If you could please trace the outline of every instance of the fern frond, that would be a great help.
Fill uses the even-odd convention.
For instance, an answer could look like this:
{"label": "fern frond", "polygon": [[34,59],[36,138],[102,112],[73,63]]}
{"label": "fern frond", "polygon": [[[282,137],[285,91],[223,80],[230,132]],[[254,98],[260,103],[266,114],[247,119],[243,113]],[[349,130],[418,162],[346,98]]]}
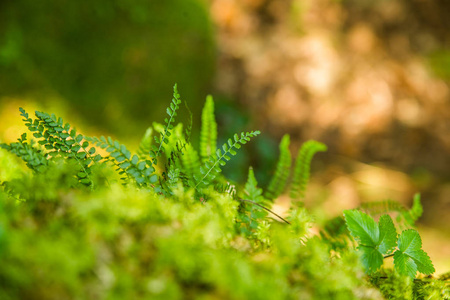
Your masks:
{"label": "fern frond", "polygon": [[286,185],[288,177],[290,173],[291,165],[291,154],[289,150],[290,136],[286,134],[283,137],[279,145],[280,153],[275,172],[271,179],[265,195],[266,199],[272,200],[276,198],[283,192]]}
{"label": "fern frond", "polygon": [[293,179],[291,185],[291,190],[290,195],[291,199],[303,199],[305,193],[306,187],[310,177],[310,167],[313,156],[318,152],[323,152],[327,151],[327,147],[322,143],[313,140],[309,140],[303,144],[298,153],[294,169]]}
{"label": "fern frond", "polygon": [[184,138],[186,143],[189,144],[190,142],[191,135],[193,123],[193,115],[186,101],[184,101],[185,106],[187,111],[188,111],[189,117],[189,122],[187,126],[185,131],[185,135]]}
{"label": "fern frond", "polygon": [[389,213],[396,213],[397,215],[396,220],[398,224],[406,228],[413,226],[415,226],[415,223],[422,214],[423,210],[420,199],[420,194],[415,194],[414,196],[412,208],[408,210],[400,203],[396,201],[390,200],[377,201],[373,202],[363,203],[361,206],[362,209],[371,215],[379,215]]}
{"label": "fern frond", "polygon": [[197,152],[191,144],[188,144],[184,153],[181,157],[181,159],[184,171],[187,177],[193,179],[195,175],[199,174],[200,164],[199,157]]}
{"label": "fern frond", "polygon": [[153,129],[152,127],[148,127],[146,131],[140,142],[137,152],[138,155],[140,159],[144,160],[145,159],[148,157],[151,150],[152,140]]}
{"label": "fern frond", "polygon": [[208,95],[204,106],[202,112],[202,121],[200,137],[200,155],[203,162],[207,161],[209,157],[216,151],[217,145],[217,124],[215,120],[214,111],[214,102],[212,96]]}
{"label": "fern frond", "polygon": [[247,196],[246,198],[253,201],[257,203],[264,204],[264,197],[262,196],[263,192],[262,189],[257,187],[258,183],[255,177],[254,172],[252,167],[250,167],[249,170],[248,174],[248,178],[244,188],[244,191]]}
{"label": "fern frond", "polygon": [[260,131],[254,131],[250,132],[242,132],[240,138],[236,133],[234,136],[234,142],[230,139],[228,139],[228,142],[223,144],[221,149],[217,149],[215,154],[211,155],[207,161],[200,167],[200,176],[194,176],[195,184],[195,189],[206,187],[221,171],[221,167],[225,166],[226,162],[230,160],[232,156],[236,155],[236,150],[241,148],[241,145],[246,143],[251,140],[251,138],[256,136],[260,134]]}
{"label": "fern frond", "polygon": [[34,145],[27,142],[27,137],[26,133],[23,133],[17,142],[9,144],[1,143],[0,147],[14,154],[23,160],[29,168],[36,172],[42,172],[48,165],[48,161],[45,154],[39,149],[32,146]]}
{"label": "fern frond", "polygon": [[[109,158],[116,163],[117,169],[120,175],[125,175],[134,179],[139,186],[151,185],[157,182],[158,178],[156,174],[154,174],[155,170],[151,160],[142,160],[136,155],[132,156],[130,151],[126,147],[125,145],[121,144],[117,141],[113,141],[111,137],[106,138],[102,135],[100,139],[96,137],[86,137],[87,140],[93,142],[97,146],[103,149],[110,153]],[[126,178],[121,178],[126,181]]]}
{"label": "fern frond", "polygon": [[173,88],[173,98],[169,106],[166,110],[168,117],[164,118],[165,123],[164,130],[160,137],[154,135],[154,139],[158,147],[155,145],[152,146],[152,151],[150,151],[150,155],[153,160],[153,164],[156,164],[156,160],[161,154],[164,150],[163,145],[169,143],[168,139],[171,135],[171,131],[174,127],[173,123],[175,122],[175,118],[177,115],[177,111],[179,108],[179,104],[181,103],[180,96],[177,89],[177,84],[175,84]]}
{"label": "fern frond", "polygon": [[[45,151],[40,152],[37,149],[33,150],[33,146],[25,143],[26,135],[22,135],[22,140],[19,140],[19,144],[10,145],[12,151],[15,147],[20,152],[28,152],[28,155],[35,155],[34,160],[27,162],[27,165],[33,169],[36,169],[37,160],[41,159],[41,165],[43,164],[42,156],[46,159],[57,157],[62,157],[76,161],[78,166],[78,172],[76,175],[80,183],[87,185],[91,185],[92,181],[90,177],[92,165],[102,159],[101,155],[95,155],[96,149],[90,146],[88,142],[84,140],[84,136],[77,133],[75,129],[68,123],[64,123],[62,118],[57,118],[54,114],[50,115],[46,113],[37,111],[35,113],[36,119],[31,119],[26,111],[20,107],[20,115],[24,118],[23,120],[28,129],[38,141],[38,143],[44,147]],[[26,162],[29,156],[21,156]]]}
{"label": "fern frond", "polygon": [[371,215],[376,215],[390,213],[394,212],[401,213],[405,211],[405,209],[403,205],[398,202],[391,200],[384,200],[382,201],[375,201],[363,203],[361,205],[361,209]]}
{"label": "fern frond", "polygon": [[414,226],[416,221],[421,217],[423,212],[423,208],[421,202],[421,197],[419,193],[415,193],[413,200],[413,205],[410,210],[405,210],[401,215],[404,219],[410,226]]}

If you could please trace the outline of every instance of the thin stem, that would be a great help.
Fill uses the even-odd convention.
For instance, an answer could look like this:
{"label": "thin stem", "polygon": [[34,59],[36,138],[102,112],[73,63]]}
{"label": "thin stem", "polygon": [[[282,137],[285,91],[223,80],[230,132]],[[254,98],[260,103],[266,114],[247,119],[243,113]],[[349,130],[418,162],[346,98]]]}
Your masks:
{"label": "thin stem", "polygon": [[394,253],[387,255],[382,258],[386,259],[385,258],[393,257],[394,255]]}
{"label": "thin stem", "polygon": [[271,213],[276,216],[282,220],[286,223],[290,225],[291,223],[286,220],[279,215],[274,212],[271,210],[251,200],[243,199],[236,199],[239,201],[243,202],[247,202],[255,205],[258,206],[263,209]]}

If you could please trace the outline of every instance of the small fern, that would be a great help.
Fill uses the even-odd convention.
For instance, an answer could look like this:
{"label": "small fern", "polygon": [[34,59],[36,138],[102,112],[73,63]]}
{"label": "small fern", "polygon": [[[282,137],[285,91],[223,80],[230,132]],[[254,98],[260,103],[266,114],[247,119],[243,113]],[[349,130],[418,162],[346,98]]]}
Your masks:
{"label": "small fern", "polygon": [[275,172],[271,179],[265,195],[266,199],[272,200],[278,197],[284,190],[290,173],[291,163],[291,154],[289,150],[290,138],[287,134],[283,136],[279,146],[280,153]]}
{"label": "small fern", "polygon": [[23,160],[29,168],[36,172],[41,172],[48,166],[48,161],[42,150],[33,147],[33,141],[29,144],[27,141],[27,134],[23,133],[17,142],[9,144],[3,144],[5,143],[0,144],[0,148],[2,148],[14,154]]}
{"label": "small fern", "polygon": [[[3,148],[20,154],[19,156],[34,170],[42,169],[39,165],[46,165],[43,159],[62,157],[67,159],[76,161],[78,166],[78,171],[76,175],[80,183],[87,185],[92,185],[92,179],[90,178],[91,170],[91,166],[101,160],[103,156],[96,154],[96,149],[92,147],[82,134],[78,134],[76,130],[68,123],[64,123],[62,118],[57,118],[54,114],[50,115],[46,113],[37,111],[35,113],[36,119],[30,118],[28,113],[22,108],[20,108],[20,115],[24,118],[23,120],[28,129],[38,141],[37,143],[45,148],[45,150],[41,150],[32,145],[25,142],[26,135],[23,135],[19,142],[8,146],[4,144]],[[27,155],[22,154],[27,153]]]}
{"label": "small fern", "polygon": [[[102,135],[100,139],[96,137],[88,137],[87,140],[92,142],[97,146],[109,152],[109,157],[115,164],[120,175],[125,175],[135,180],[136,183],[140,186],[147,186],[157,182],[157,175],[153,173],[156,171],[150,160],[142,160],[136,155],[131,155],[131,152],[127,149],[125,145],[121,144],[117,141],[113,141],[111,137],[106,138]],[[128,178],[122,176],[122,180],[126,183]]]}
{"label": "small fern", "polygon": [[240,138],[236,133],[234,136],[234,143],[232,139],[228,139],[228,142],[223,144],[221,149],[217,149],[215,154],[212,154],[209,158],[200,168],[200,175],[194,177],[195,181],[195,189],[203,188],[209,185],[212,181],[221,171],[221,167],[225,166],[226,162],[230,160],[232,156],[236,155],[236,150],[241,148],[241,144],[246,144],[253,137],[255,137],[261,133],[258,131],[254,131],[250,132],[242,132]]}
{"label": "small fern", "polygon": [[293,179],[291,184],[291,188],[290,197],[295,200],[303,199],[305,195],[306,187],[310,177],[310,167],[313,156],[318,152],[324,152],[328,149],[324,144],[313,140],[309,140],[303,144],[298,153],[294,169],[293,175]]}
{"label": "small fern", "polygon": [[249,167],[248,178],[244,188],[244,198],[250,200],[248,201],[243,200],[241,203],[241,208],[239,218],[236,223],[240,224],[239,230],[245,234],[248,235],[254,234],[260,222],[263,218],[267,216],[267,212],[261,207],[266,202],[262,194],[263,193],[262,189],[257,187],[257,181],[254,175],[253,168]]}
{"label": "small fern", "polygon": [[139,147],[137,152],[138,156],[142,159],[146,159],[148,157],[151,150],[152,140],[153,128],[151,127],[149,127],[146,131],[140,142]]}
{"label": "small fern", "polygon": [[166,152],[163,145],[169,143],[168,139],[171,135],[171,131],[174,127],[175,118],[177,115],[177,111],[181,102],[180,98],[180,94],[178,93],[177,84],[175,84],[173,88],[173,98],[169,106],[166,110],[168,117],[164,118],[165,124],[164,131],[159,138],[156,134],[154,137],[156,144],[152,146],[152,150],[150,151],[150,155],[152,158],[153,162],[156,166],[156,159],[160,156],[162,152]]}
{"label": "small fern", "polygon": [[195,175],[199,174],[200,164],[200,162],[199,157],[197,152],[191,144],[188,144],[184,153],[181,157],[181,159],[184,171],[189,178],[194,178]]}
{"label": "small fern", "polygon": [[207,161],[210,156],[216,151],[217,145],[217,124],[215,120],[214,113],[214,102],[212,96],[208,95],[204,106],[202,112],[202,122],[200,136],[200,155],[203,162]]}
{"label": "small fern", "polygon": [[392,200],[377,201],[373,202],[364,203],[361,205],[361,209],[372,215],[378,215],[388,213],[396,213],[396,220],[399,226],[406,228],[415,226],[415,223],[422,214],[423,210],[420,198],[420,194],[414,194],[413,202],[413,206],[409,210],[400,203]]}
{"label": "small fern", "polygon": [[416,221],[422,216],[423,212],[423,208],[421,202],[421,197],[419,193],[414,194],[413,202],[413,206],[408,210],[403,211],[399,217],[398,217],[400,221],[402,217],[403,218],[409,226],[414,226]]}

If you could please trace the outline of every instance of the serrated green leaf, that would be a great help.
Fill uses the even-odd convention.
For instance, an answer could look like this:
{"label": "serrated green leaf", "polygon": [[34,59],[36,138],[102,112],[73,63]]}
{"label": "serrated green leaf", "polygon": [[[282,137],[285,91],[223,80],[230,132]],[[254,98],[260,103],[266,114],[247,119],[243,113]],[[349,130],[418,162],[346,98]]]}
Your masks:
{"label": "serrated green leaf", "polygon": [[410,229],[402,232],[398,240],[398,246],[399,250],[394,253],[394,261],[395,267],[400,274],[407,275],[414,279],[417,271],[427,275],[434,273],[435,271],[434,267],[429,257],[426,252],[421,249],[422,243],[419,233],[415,229]]}
{"label": "serrated green leaf", "polygon": [[373,219],[368,215],[360,211],[356,210],[345,210],[344,214],[347,226],[351,234],[361,245],[366,246],[373,247],[377,246],[379,239],[379,229],[377,225]]}
{"label": "serrated green leaf", "polygon": [[374,273],[383,263],[383,256],[377,249],[372,247],[360,246],[357,251],[361,251],[362,255],[362,260],[363,264],[368,272],[370,274]]}
{"label": "serrated green leaf", "polygon": [[381,216],[379,221],[380,239],[380,243],[378,249],[382,254],[387,254],[393,250],[397,245],[397,234],[394,223],[393,224],[392,218],[388,215],[384,215],[382,216]]}
{"label": "serrated green leaf", "polygon": [[414,262],[412,258],[400,251],[396,251],[394,254],[394,262],[395,268],[399,274],[410,276],[408,277],[414,278],[416,275],[417,270],[417,266]]}

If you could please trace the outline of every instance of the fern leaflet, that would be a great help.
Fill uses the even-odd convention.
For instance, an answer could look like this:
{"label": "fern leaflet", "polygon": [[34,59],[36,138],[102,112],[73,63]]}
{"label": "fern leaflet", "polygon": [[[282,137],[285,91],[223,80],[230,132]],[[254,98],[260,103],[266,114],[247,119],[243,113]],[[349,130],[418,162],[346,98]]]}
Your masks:
{"label": "fern leaflet", "polygon": [[139,186],[151,185],[157,182],[157,175],[153,173],[156,171],[150,160],[140,160],[136,154],[132,156],[130,151],[126,147],[125,145],[121,144],[117,141],[113,141],[111,137],[106,138],[102,135],[100,139],[96,137],[87,137],[86,139],[93,142],[97,146],[109,152],[111,160],[114,161],[118,169],[120,175],[126,175],[134,179]]}
{"label": "fern leaflet", "polygon": [[208,95],[204,106],[202,112],[202,123],[200,137],[200,155],[203,162],[207,161],[209,157],[216,151],[217,145],[217,124],[215,120],[214,111],[214,102],[212,96]]}
{"label": "fern leaflet", "polygon": [[276,198],[284,191],[290,171],[291,165],[291,154],[289,150],[290,136],[286,134],[283,137],[279,145],[280,153],[275,172],[270,182],[265,195],[266,198],[272,200]]}
{"label": "fern leaflet", "polygon": [[161,155],[161,152],[165,152],[163,144],[168,144],[169,142],[168,138],[171,136],[171,131],[174,127],[173,123],[175,122],[175,118],[177,115],[177,111],[179,108],[179,104],[181,103],[180,96],[177,89],[177,84],[175,84],[173,88],[173,98],[169,106],[166,110],[168,117],[165,118],[165,125],[164,130],[160,137],[155,135],[154,138],[157,145],[160,146],[153,145],[150,154],[153,159],[153,164],[156,164],[156,158]]}
{"label": "fern leaflet", "polygon": [[309,140],[303,144],[298,153],[294,169],[294,173],[291,188],[290,197],[293,199],[303,199],[307,184],[309,180],[310,176],[310,167],[312,159],[315,153],[320,152],[325,152],[327,149],[326,145],[319,142],[313,140]]}
{"label": "fern leaflet", "polygon": [[230,155],[232,156],[236,155],[235,149],[240,149],[241,145],[247,143],[251,138],[256,136],[261,133],[258,131],[253,131],[251,132],[242,132],[240,138],[236,133],[234,136],[234,142],[230,139],[228,139],[228,142],[223,144],[221,149],[217,149],[215,154],[211,155],[207,161],[200,167],[200,176],[194,176],[195,185],[195,189],[207,186],[221,171],[221,166],[225,166],[227,161],[231,159]]}

